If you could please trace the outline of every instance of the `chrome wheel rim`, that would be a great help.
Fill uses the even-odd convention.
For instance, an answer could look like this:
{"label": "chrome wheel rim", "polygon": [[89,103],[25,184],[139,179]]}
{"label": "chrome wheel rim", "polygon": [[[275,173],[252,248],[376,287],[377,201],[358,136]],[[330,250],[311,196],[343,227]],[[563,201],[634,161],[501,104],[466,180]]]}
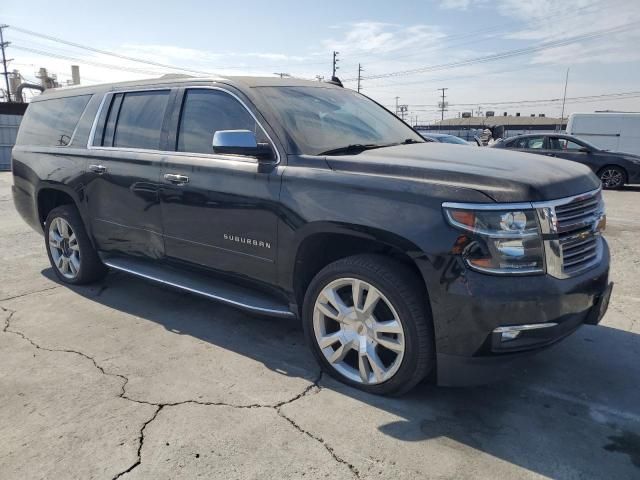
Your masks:
{"label": "chrome wheel rim", "polygon": [[55,267],[65,278],[74,279],[77,275],[80,269],[80,252],[79,247],[75,233],[68,222],[64,218],[57,217],[50,223],[48,235],[51,256]]}
{"label": "chrome wheel rim", "polygon": [[314,303],[313,324],[316,343],[331,367],[348,379],[366,385],[380,384],[392,378],[400,367],[405,351],[405,337],[403,325],[394,307],[384,294],[368,282],[353,278],[342,278],[333,281],[324,287]]}
{"label": "chrome wheel rim", "polygon": [[604,187],[609,188],[613,188],[617,187],[621,185],[623,180],[623,176],[622,173],[615,169],[605,169],[601,174],[600,178],[602,183]]}

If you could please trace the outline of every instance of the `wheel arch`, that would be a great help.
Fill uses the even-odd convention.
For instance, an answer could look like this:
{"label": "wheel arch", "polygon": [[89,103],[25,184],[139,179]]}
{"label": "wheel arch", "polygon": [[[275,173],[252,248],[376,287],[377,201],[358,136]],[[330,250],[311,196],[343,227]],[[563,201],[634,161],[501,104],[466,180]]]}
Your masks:
{"label": "wheel arch", "polygon": [[306,291],[313,277],[325,266],[339,259],[358,254],[369,253],[384,255],[408,266],[420,281],[426,292],[426,286],[420,270],[417,265],[415,259],[424,255],[418,246],[404,237],[379,229],[348,224],[339,224],[328,222],[318,222],[307,226],[298,236],[295,252],[290,262],[290,284],[297,306],[301,308]]}
{"label": "wheel arch", "polygon": [[75,192],[63,185],[54,185],[46,184],[38,188],[36,195],[36,205],[39,224],[43,226],[49,213],[55,208],[61,205],[73,204],[80,212],[79,201]]}

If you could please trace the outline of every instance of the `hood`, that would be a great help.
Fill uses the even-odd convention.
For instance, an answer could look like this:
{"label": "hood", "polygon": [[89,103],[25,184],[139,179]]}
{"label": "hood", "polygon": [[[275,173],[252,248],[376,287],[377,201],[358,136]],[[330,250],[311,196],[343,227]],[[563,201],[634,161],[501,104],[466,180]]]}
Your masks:
{"label": "hood", "polygon": [[484,147],[470,148],[434,142],[402,145],[365,151],[357,155],[329,156],[325,159],[333,170],[401,177],[466,188],[482,192],[498,202],[521,202],[550,200],[575,195],[596,189],[600,184],[599,179],[584,165],[551,157]]}

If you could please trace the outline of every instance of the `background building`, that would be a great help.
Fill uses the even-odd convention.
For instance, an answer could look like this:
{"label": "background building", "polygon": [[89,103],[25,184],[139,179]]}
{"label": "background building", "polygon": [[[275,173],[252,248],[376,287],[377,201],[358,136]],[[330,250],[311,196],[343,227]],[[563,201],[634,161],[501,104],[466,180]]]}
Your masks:
{"label": "background building", "polygon": [[486,129],[491,130],[494,138],[505,138],[519,134],[544,131],[548,132],[565,130],[567,119],[547,117],[542,114],[535,116],[506,115],[495,116],[488,112],[488,116],[476,117],[464,114],[458,118],[445,119],[428,126],[417,125],[415,129],[449,134],[457,136],[469,141],[473,141],[475,137],[480,135]]}

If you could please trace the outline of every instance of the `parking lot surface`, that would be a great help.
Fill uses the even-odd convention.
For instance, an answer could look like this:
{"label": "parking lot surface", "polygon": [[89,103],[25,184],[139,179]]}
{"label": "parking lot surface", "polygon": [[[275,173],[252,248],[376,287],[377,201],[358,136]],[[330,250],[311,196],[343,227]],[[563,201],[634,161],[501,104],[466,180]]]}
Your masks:
{"label": "parking lot surface", "polygon": [[361,393],[322,376],[304,342],[298,321],[252,316],[183,292],[168,289],[119,273],[110,273],[102,284],[74,289],[58,284],[49,266],[42,237],[28,228],[13,209],[10,191],[11,175],[0,173],[0,353],[0,479],[61,478],[145,478],[162,479],[197,478],[329,478],[336,479],[495,478],[631,479],[640,477],[640,187],[605,193],[608,215],[607,237],[612,251],[612,279],[616,284],[608,313],[600,326],[584,326],[563,342],[529,360],[528,366],[499,384],[473,388],[444,389],[424,384],[402,398],[380,398]]}

